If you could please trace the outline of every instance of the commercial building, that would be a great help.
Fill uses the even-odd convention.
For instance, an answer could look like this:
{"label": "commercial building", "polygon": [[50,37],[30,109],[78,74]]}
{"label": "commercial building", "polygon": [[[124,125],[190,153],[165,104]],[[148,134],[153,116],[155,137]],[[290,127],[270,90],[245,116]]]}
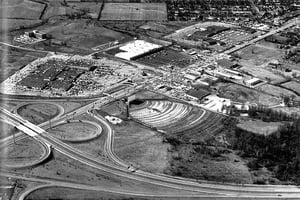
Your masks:
{"label": "commercial building", "polygon": [[120,52],[114,55],[117,57],[127,60],[133,60],[143,56],[149,53],[152,53],[159,50],[163,48],[163,46],[144,41],[145,40],[135,40],[133,41],[128,43],[123,46],[119,47]]}

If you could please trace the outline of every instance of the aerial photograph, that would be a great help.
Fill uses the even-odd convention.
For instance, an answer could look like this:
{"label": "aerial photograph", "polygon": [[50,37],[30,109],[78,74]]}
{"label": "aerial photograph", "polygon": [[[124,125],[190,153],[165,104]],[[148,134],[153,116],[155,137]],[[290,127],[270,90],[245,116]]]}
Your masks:
{"label": "aerial photograph", "polygon": [[275,200],[300,200],[300,0],[0,0],[0,200]]}

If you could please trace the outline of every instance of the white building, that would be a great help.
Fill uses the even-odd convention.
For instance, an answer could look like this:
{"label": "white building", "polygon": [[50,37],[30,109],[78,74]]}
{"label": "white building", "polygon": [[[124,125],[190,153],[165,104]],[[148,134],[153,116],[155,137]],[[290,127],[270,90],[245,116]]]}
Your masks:
{"label": "white building", "polygon": [[135,40],[133,41],[128,43],[123,46],[122,45],[119,49],[123,51],[124,52],[122,52],[115,54],[115,56],[126,60],[131,60],[147,53],[152,51],[157,50],[163,47],[163,46],[144,41],[145,40]]}

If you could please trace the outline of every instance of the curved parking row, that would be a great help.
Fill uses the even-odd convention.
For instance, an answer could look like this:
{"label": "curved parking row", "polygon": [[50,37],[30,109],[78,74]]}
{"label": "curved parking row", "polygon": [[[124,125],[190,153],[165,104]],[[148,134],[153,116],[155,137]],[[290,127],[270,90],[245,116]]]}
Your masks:
{"label": "curved parking row", "polygon": [[183,131],[191,128],[195,125],[199,123],[204,115],[205,115],[205,111],[199,108],[195,107],[185,104],[177,102],[159,100],[155,100],[151,101],[146,102],[147,107],[144,107],[140,109],[135,109],[130,111],[131,117],[147,125],[169,132],[174,132]]}

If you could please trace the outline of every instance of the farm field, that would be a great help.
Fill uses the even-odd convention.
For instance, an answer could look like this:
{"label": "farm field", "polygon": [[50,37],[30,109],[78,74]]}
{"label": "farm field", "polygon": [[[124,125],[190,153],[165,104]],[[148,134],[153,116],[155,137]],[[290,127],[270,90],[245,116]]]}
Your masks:
{"label": "farm field", "polygon": [[168,65],[172,65],[177,66],[181,68],[183,68],[187,66],[191,63],[192,58],[189,56],[177,51],[169,49],[165,49],[158,52],[139,58],[136,61],[149,66],[155,67]]}
{"label": "farm field", "polygon": [[106,3],[103,10],[101,14],[100,20],[133,20],[140,21],[138,20],[155,21],[162,21],[167,20],[167,8],[165,3],[150,3],[152,4],[146,3]]}
{"label": "farm field", "polygon": [[300,95],[300,84],[299,82],[291,81],[283,84],[282,85],[282,86],[291,90],[295,92],[299,95]]}
{"label": "farm field", "polygon": [[0,9],[0,18],[14,18],[33,19],[40,19],[42,12],[45,7],[45,4],[37,3],[32,1],[26,0],[19,0],[17,1],[7,1],[10,2],[10,3],[6,5],[5,4],[1,4]]}
{"label": "farm field", "polygon": [[29,103],[31,104],[26,104],[20,107],[16,110],[19,115],[32,123],[36,124],[40,124],[49,120],[53,118],[59,114],[60,112],[59,108],[55,105],[54,104],[42,103]]}

